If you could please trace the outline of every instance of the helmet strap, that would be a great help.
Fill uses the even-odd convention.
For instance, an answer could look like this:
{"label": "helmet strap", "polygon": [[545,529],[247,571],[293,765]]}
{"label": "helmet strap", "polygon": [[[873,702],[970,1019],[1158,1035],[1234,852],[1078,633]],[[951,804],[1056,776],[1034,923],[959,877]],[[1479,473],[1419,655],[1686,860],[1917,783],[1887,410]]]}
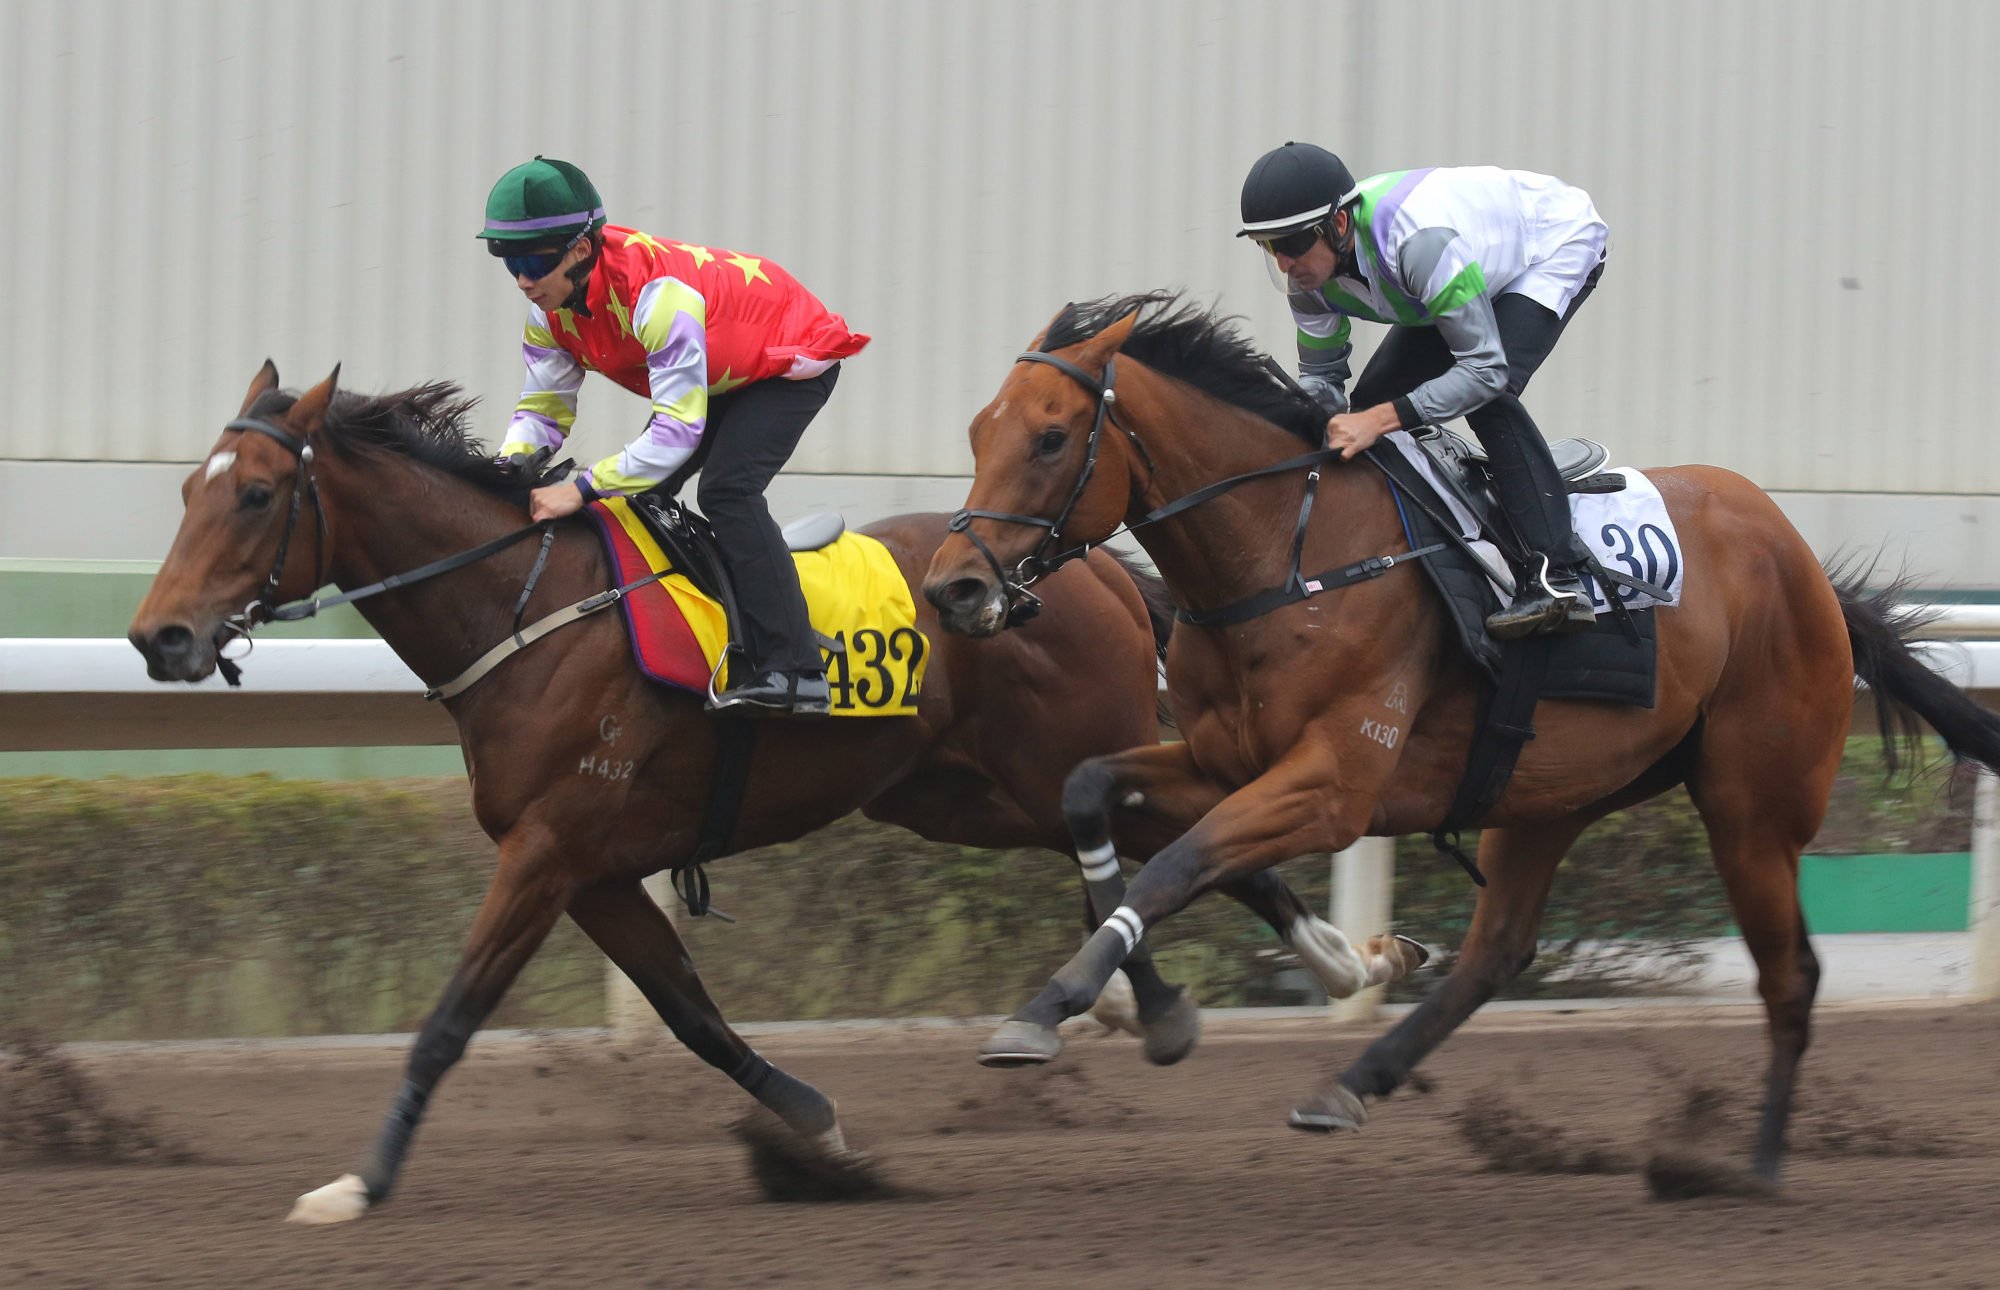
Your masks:
{"label": "helmet strap", "polygon": [[590,243],[590,251],[581,261],[566,273],[572,285],[572,292],[562,307],[587,319],[593,316],[587,306],[587,293],[589,279],[601,256],[602,236],[600,231],[592,230],[587,233]]}

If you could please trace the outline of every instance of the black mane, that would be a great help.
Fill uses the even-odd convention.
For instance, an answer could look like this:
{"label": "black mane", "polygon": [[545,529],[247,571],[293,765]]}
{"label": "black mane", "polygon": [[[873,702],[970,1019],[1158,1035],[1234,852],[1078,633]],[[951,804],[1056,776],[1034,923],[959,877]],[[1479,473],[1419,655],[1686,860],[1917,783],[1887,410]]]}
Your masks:
{"label": "black mane", "polygon": [[[338,391],[316,439],[337,453],[393,451],[525,506],[527,493],[536,483],[493,461],[491,451],[466,430],[468,417],[478,400],[465,395],[456,383],[439,381],[380,396]],[[294,391],[274,391],[259,398],[250,415],[269,417],[281,416],[298,398]]]}
{"label": "black mane", "polygon": [[1164,375],[1179,379],[1217,398],[1262,417],[1318,447],[1328,418],[1312,399],[1274,371],[1272,361],[1237,329],[1238,318],[1213,313],[1173,292],[1157,291],[1067,305],[1052,324],[1041,348],[1047,352],[1083,342],[1135,309],[1144,311],[1121,351]]}

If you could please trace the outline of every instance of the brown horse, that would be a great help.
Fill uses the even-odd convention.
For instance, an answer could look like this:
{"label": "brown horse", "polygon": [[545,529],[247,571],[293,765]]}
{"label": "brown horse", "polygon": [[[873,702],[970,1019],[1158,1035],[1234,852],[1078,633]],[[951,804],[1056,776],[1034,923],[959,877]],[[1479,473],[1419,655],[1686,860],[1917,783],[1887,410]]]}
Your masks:
{"label": "brown horse", "polygon": [[[1657,612],[1658,696],[1653,709],[1546,700],[1507,792],[1484,819],[1477,860],[1487,876],[1457,967],[1412,1013],[1292,1113],[1295,1127],[1326,1130],[1360,1124],[1366,1097],[1384,1097],[1409,1078],[1412,1067],[1534,957],[1538,922],[1559,861],[1590,822],[1684,782],[1705,822],[1716,864],[1757,967],[1774,1049],[1753,1165],[1775,1178],[1819,971],[1797,899],[1798,856],[1820,826],[1847,733],[1856,677],[1928,720],[1959,755],[2000,766],[2000,721],[1915,660],[1902,641],[1907,624],[1833,581],[1767,494],[1728,470],[1695,466],[1645,472],[1664,496],[1685,549],[1686,584],[1679,607]],[[1185,742],[1134,748],[1089,761],[1072,773],[1065,799],[1076,848],[1156,853],[1084,948],[984,1048],[990,1065],[1046,1060],[1059,1048],[1054,1024],[1084,1008],[1139,934],[1204,892],[1303,853],[1339,850],[1363,836],[1429,832],[1442,822],[1465,767],[1482,677],[1448,636],[1442,605],[1411,568],[1300,600],[1231,626],[1178,626],[1165,665],[1170,696]],[[1158,294],[1065,309],[969,427],[978,472],[966,506],[923,585],[949,631],[994,635],[1035,575],[1129,523],[1182,606],[1212,611],[1286,582],[1307,470],[1266,474],[1148,526],[1149,512],[1222,480],[1284,461],[1320,444],[1325,416],[1224,321]],[[1302,552],[1305,570],[1334,569],[1409,550],[1384,473],[1362,462],[1326,465]]]}
{"label": "brown horse", "polygon": [[[478,823],[499,844],[498,865],[456,972],[416,1041],[387,1122],[358,1171],[301,1198],[293,1216],[305,1222],[350,1219],[387,1198],[431,1092],[564,912],[635,982],[678,1039],[829,1154],[846,1150],[831,1100],[762,1059],[731,1031],[704,989],[673,926],[640,881],[694,855],[717,766],[718,728],[696,696],[649,683],[636,668],[617,613],[599,613],[506,661],[446,705],[458,725]],[[1039,846],[1071,853],[1059,800],[1064,773],[1082,759],[1157,740],[1157,651],[1169,629],[1157,583],[1101,555],[1048,585],[1049,618],[998,643],[947,637],[919,602],[919,625],[937,645],[915,716],[767,724],[760,728],[729,852],[790,840],[857,809],[938,840],[990,847]],[[298,397],[282,391],[268,362],[210,455],[184,482],[184,522],[129,634],[156,680],[197,682],[218,669],[218,646],[280,601],[310,594],[325,581],[357,590],[524,531],[528,480],[492,463],[461,426],[469,404],[444,384],[371,399],[336,391],[333,377]],[[529,604],[516,608],[540,552],[530,540],[357,602],[372,625],[426,685],[445,683],[525,622],[612,586],[610,567],[588,523],[557,524]],[[1139,955],[1127,964],[1149,1059],[1171,1063],[1194,1046],[1199,1017],[1191,1001]],[[946,533],[942,516],[907,516],[872,527],[913,585]],[[1277,881],[1237,884],[1232,893],[1294,939],[1305,906]],[[1301,951],[1322,950],[1333,930],[1320,923]]]}

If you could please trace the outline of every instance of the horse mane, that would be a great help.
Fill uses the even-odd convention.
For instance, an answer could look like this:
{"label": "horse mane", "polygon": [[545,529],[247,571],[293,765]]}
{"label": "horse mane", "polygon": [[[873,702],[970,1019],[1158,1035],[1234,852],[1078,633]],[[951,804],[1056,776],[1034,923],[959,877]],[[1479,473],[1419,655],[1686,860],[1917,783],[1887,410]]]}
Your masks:
{"label": "horse mane", "polygon": [[1217,314],[1168,290],[1068,304],[1051,324],[1041,347],[1045,353],[1085,341],[1135,309],[1142,313],[1121,351],[1149,367],[1271,422],[1317,447],[1321,443],[1327,416],[1311,398],[1284,377],[1273,361],[1239,330],[1240,318]]}
{"label": "horse mane", "polygon": [[[467,431],[468,416],[478,401],[452,382],[436,381],[392,393],[369,395],[338,390],[315,440],[337,453],[395,453],[434,468],[488,492],[525,506],[527,493],[543,481],[526,479],[511,469],[494,463],[490,449]],[[296,391],[272,391],[258,398],[249,415],[268,417],[280,416],[298,400]]]}

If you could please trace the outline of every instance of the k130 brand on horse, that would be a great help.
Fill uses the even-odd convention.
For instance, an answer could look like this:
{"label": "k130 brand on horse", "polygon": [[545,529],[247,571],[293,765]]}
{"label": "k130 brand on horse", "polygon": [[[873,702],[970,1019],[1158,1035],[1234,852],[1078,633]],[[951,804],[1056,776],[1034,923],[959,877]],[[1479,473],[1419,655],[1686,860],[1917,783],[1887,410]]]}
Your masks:
{"label": "k130 brand on horse", "polygon": [[[856,809],[938,840],[981,846],[1042,846],[1073,855],[1059,805],[1063,773],[1081,759],[1156,740],[1156,652],[1169,628],[1156,583],[1100,553],[1047,583],[1048,620],[1001,640],[981,643],[940,633],[929,605],[908,596],[947,531],[943,516],[909,516],[865,529],[887,552],[932,655],[911,713],[867,720],[749,722],[707,713],[701,694],[654,683],[640,669],[617,613],[584,613],[551,644],[516,650],[450,697],[481,827],[498,843],[498,865],[456,971],[418,1037],[385,1125],[356,1171],[301,1198],[293,1216],[316,1223],[356,1217],[388,1197],[432,1092],[556,921],[566,912],[638,986],[679,1040],[777,1114],[805,1140],[838,1156],[845,1142],[830,1099],[757,1055],[729,1027],[706,993],[675,928],[639,884],[647,874],[685,866],[711,840],[720,855],[794,838]],[[294,397],[267,363],[206,460],[187,476],[183,525],[132,626],[131,637],[158,681],[200,681],[218,669],[218,647],[331,580],[427,685],[441,691],[524,625],[605,597],[618,584],[614,555],[582,519],[524,526],[531,490],[557,484],[495,463],[463,430],[466,403],[444,384],[374,398],[337,391],[333,377]],[[1229,889],[1291,940],[1334,990],[1348,989],[1399,953],[1358,952],[1272,875],[1254,875]],[[1139,954],[1127,963],[1149,1058],[1176,1061],[1196,1042],[1196,1009]],[[732,829],[707,839],[726,731],[755,727]]]}
{"label": "k130 brand on horse", "polygon": [[[1094,757],[1070,775],[1063,800],[1076,850],[1087,857],[1141,848],[1156,852],[1125,891],[1093,890],[1105,925],[985,1046],[992,1065],[1048,1060],[1059,1050],[1056,1023],[1083,1010],[1144,932],[1195,898],[1303,854],[1341,850],[1363,836],[1434,831],[1449,819],[1494,687],[1428,582],[1416,521],[1430,507],[1384,445],[1351,462],[1322,446],[1328,415],[1220,318],[1157,294],[1068,307],[1020,358],[970,428],[977,478],[923,586],[949,631],[996,636],[1049,571],[1130,526],[1183,609],[1166,658],[1166,680],[1184,741]],[[1882,601],[1832,579],[1767,494],[1727,469],[1690,466],[1642,472],[1664,501],[1684,560],[1678,604],[1581,636],[1529,636],[1510,650],[1601,636],[1657,650],[1656,686],[1636,704],[1543,698],[1506,790],[1476,816],[1483,886],[1458,964],[1416,1009],[1292,1112],[1294,1126],[1322,1130],[1360,1125],[1366,1106],[1409,1080],[1413,1066],[1534,957],[1537,927],[1559,861],[1588,824],[1683,783],[1706,825],[1715,862],[1757,967],[1773,1048],[1754,1166],[1775,1177],[1819,973],[1796,890],[1800,852],[1819,828],[1846,739],[1856,679],[1927,720],[1958,755],[2000,767],[2000,722],[1910,654],[1907,625]]]}

